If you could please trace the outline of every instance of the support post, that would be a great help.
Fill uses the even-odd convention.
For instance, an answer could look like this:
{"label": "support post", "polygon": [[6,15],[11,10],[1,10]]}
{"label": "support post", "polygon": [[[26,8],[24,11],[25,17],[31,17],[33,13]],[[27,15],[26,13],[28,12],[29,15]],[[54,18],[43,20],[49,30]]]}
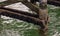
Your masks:
{"label": "support post", "polygon": [[44,33],[45,35],[48,28],[47,25],[48,27],[48,13],[47,4],[47,0],[39,0],[39,5],[40,3],[39,8],[40,6],[39,11],[39,19],[42,20],[44,25],[43,26],[45,27],[41,27],[41,31],[45,32]]}

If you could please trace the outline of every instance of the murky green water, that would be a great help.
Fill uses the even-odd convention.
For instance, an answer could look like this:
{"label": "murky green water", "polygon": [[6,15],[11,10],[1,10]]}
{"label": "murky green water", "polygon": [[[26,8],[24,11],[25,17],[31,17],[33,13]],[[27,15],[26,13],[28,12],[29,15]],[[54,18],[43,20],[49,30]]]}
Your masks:
{"label": "murky green water", "polygon": [[48,33],[49,36],[60,36],[60,7],[51,6],[49,5],[48,7],[49,9],[50,21]]}
{"label": "murky green water", "polygon": [[[13,19],[2,19],[1,17],[0,22],[0,36],[39,36],[38,26],[37,25],[33,25],[32,23],[23,22],[19,20],[15,19],[11,18]],[[60,36],[60,7],[56,7],[51,5],[48,5],[49,14],[50,18],[50,22],[48,26],[49,27],[48,32],[48,36]],[[12,35],[7,35],[7,34],[11,34]],[[14,34],[15,35],[12,34],[13,32]],[[18,35],[17,33],[18,31]]]}

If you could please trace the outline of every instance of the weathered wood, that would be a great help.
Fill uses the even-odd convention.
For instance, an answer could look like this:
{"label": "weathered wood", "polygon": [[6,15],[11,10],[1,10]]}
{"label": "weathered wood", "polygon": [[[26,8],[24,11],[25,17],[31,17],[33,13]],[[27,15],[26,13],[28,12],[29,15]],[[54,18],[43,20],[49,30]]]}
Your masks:
{"label": "weathered wood", "polygon": [[35,11],[37,14],[39,10],[39,7],[29,2],[21,2],[33,11]]}
{"label": "weathered wood", "polygon": [[[40,0],[39,3],[40,1],[40,5],[39,14],[38,12],[40,20],[41,20],[45,21],[43,22],[45,26],[44,30],[47,31],[46,29],[48,29],[48,16],[49,18],[48,13],[47,4],[47,0]],[[46,31],[45,33],[47,33]]]}
{"label": "weathered wood", "polygon": [[21,2],[33,11],[37,12],[37,14],[39,10],[38,9],[40,8],[35,5],[31,3],[26,1],[22,1],[14,0],[9,0],[7,1],[1,3],[3,4],[0,4],[0,6],[6,6],[14,3]]}
{"label": "weathered wood", "polygon": [[13,4],[19,2],[23,1],[21,0],[8,0],[4,2],[0,2],[0,6],[5,6]]}
{"label": "weathered wood", "polygon": [[38,14],[35,14],[23,11],[14,9],[4,7],[0,7],[0,9],[3,9],[15,12],[16,13],[18,13],[30,16],[38,18]]}
{"label": "weathered wood", "polygon": [[[3,15],[9,16],[15,18],[25,21],[39,25],[41,28],[41,30],[45,32],[47,28],[48,22],[48,15],[47,4],[47,0],[40,0],[39,3],[40,3],[40,7],[38,7],[35,5],[29,2],[25,1],[21,2],[32,10],[36,12],[39,16],[38,15],[39,19],[32,16],[28,16],[30,15],[19,13],[23,11],[18,11],[20,12],[13,10],[13,11],[10,9],[6,9],[2,8],[4,9],[0,8],[0,13]],[[14,2],[15,4],[16,2],[17,1]],[[12,0],[12,1],[12,2],[14,1]],[[4,4],[3,6],[5,6]],[[7,3],[7,2],[6,1],[6,3]],[[16,12],[17,12],[17,13],[16,14]],[[10,2],[11,2],[11,1],[10,1]]]}
{"label": "weathered wood", "polygon": [[45,26],[43,22],[44,22],[44,21],[37,18],[36,18],[29,16],[24,15],[19,13],[15,13],[15,12],[2,9],[0,9],[1,16],[2,15],[4,15],[12,17],[18,19],[25,21],[32,23],[36,24],[34,25],[38,25],[42,28],[40,29],[44,31]]}
{"label": "weathered wood", "polygon": [[47,3],[47,0],[41,0],[40,3],[39,15],[39,17],[42,21],[43,20],[47,21],[48,15]]}

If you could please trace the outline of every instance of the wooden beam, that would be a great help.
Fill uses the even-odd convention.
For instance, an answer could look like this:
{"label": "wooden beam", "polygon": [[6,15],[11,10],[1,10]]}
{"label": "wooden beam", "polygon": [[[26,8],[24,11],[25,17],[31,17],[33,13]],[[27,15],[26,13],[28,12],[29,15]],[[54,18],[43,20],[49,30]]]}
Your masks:
{"label": "wooden beam", "polygon": [[44,31],[45,26],[43,22],[45,22],[37,18],[25,15],[19,13],[15,13],[15,12],[2,9],[0,9],[0,15],[5,15],[11,17],[22,20],[30,23],[35,23],[33,24],[38,25],[42,28],[40,29]]}
{"label": "wooden beam", "polygon": [[[48,29],[48,20],[50,19],[48,18],[49,16],[48,17],[47,0],[39,0],[40,6],[39,7],[40,7],[38,15],[39,14],[39,19],[45,21],[43,22],[45,26],[44,30],[45,30],[45,34],[47,34],[47,29]],[[43,30],[40,30],[40,31],[43,31]],[[41,35],[44,36],[44,35]],[[43,33],[42,34],[43,34]]]}
{"label": "wooden beam", "polygon": [[39,7],[29,2],[21,2],[33,11],[35,11],[37,14],[39,10]]}
{"label": "wooden beam", "polygon": [[8,0],[4,2],[0,2],[0,6],[5,6],[13,4],[19,2],[23,1],[21,0]]}
{"label": "wooden beam", "polygon": [[0,9],[2,9],[12,11],[16,13],[18,13],[30,16],[37,18],[38,18],[38,14],[35,14],[23,11],[14,9],[4,7],[0,7]]}
{"label": "wooden beam", "polygon": [[21,2],[33,11],[35,11],[37,14],[39,10],[39,9],[40,8],[35,5],[31,3],[26,1],[22,1],[14,0],[7,0],[9,1],[2,2],[0,5],[1,6],[5,6],[10,5],[14,3]]}

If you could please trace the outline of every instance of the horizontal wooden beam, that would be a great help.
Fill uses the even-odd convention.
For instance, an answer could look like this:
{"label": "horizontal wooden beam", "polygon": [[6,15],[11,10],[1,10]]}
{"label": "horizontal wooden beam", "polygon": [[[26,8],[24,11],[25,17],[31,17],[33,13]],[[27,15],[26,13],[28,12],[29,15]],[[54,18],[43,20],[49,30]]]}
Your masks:
{"label": "horizontal wooden beam", "polygon": [[0,2],[0,6],[5,6],[13,4],[19,2],[21,2],[21,0],[6,0],[8,1]]}
{"label": "horizontal wooden beam", "polygon": [[7,16],[18,19],[31,23],[35,23],[33,24],[38,25],[40,26],[42,30],[45,28],[45,24],[43,24],[43,21],[37,18],[25,15],[19,13],[15,13],[15,12],[2,9],[0,9],[0,15],[4,15]]}
{"label": "horizontal wooden beam", "polygon": [[23,11],[14,9],[4,7],[0,7],[0,9],[2,9],[12,11],[16,13],[18,13],[30,16],[37,18],[38,18],[38,14],[35,14]]}
{"label": "horizontal wooden beam", "polygon": [[21,2],[33,11],[36,11],[34,12],[38,13],[39,9],[40,8],[35,5],[29,2],[23,1],[19,0],[21,1],[17,0],[7,0],[9,1],[2,2],[0,5],[1,6],[5,6],[13,4],[19,2]]}

